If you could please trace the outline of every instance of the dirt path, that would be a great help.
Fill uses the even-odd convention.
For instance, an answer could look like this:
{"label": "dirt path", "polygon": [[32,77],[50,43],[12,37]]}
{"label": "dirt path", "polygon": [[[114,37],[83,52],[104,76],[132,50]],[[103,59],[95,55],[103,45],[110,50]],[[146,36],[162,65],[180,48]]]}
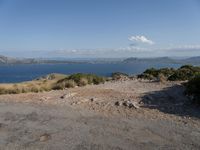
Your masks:
{"label": "dirt path", "polygon": [[[164,84],[144,82],[145,81],[132,80],[134,81],[125,81],[111,82],[96,86],[90,86],[60,91],[56,91],[34,94],[4,95],[0,96],[0,149],[4,150],[21,149],[61,150],[66,149],[79,150],[111,150],[154,149],[200,149],[200,130],[199,111],[194,108],[184,106],[180,103],[187,101],[183,94],[183,87],[178,83],[168,83]],[[128,100],[135,102],[139,108],[116,105],[116,102],[123,102]],[[185,111],[183,112],[183,107]]]}

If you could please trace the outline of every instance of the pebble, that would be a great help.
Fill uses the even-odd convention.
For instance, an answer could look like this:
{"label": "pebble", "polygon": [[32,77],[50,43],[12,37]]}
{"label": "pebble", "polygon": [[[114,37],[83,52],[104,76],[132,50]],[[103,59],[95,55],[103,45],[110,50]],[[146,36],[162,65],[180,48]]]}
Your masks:
{"label": "pebble", "polygon": [[122,106],[122,102],[120,101],[118,101],[114,103],[116,104],[114,105],[118,106]]}
{"label": "pebble", "polygon": [[42,135],[41,135],[39,140],[42,142],[44,142],[50,139],[51,138],[50,134],[46,133]]}
{"label": "pebble", "polygon": [[62,99],[64,99],[75,96],[77,93],[67,93],[69,94],[65,94],[60,97]]}
{"label": "pebble", "polygon": [[88,99],[82,99],[81,102],[84,103],[88,102],[90,100]]}
{"label": "pebble", "polygon": [[91,98],[90,101],[93,102],[97,100],[97,98]]}
{"label": "pebble", "polygon": [[40,100],[43,101],[49,100],[51,97],[41,97]]}
{"label": "pebble", "polygon": [[64,95],[59,98],[63,99],[67,96],[65,95]]}

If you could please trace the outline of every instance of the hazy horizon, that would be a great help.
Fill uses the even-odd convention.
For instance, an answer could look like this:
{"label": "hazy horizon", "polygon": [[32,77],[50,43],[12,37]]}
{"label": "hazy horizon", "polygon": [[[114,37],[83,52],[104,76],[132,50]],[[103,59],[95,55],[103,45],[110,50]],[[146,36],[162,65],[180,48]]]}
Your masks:
{"label": "hazy horizon", "polygon": [[127,54],[123,56],[109,55],[108,56],[102,55],[98,56],[76,55],[61,55],[63,54],[57,55],[51,55],[48,51],[47,53],[43,52],[41,53],[33,52],[29,52],[27,53],[22,51],[20,52],[9,51],[11,52],[4,51],[0,51],[0,56],[10,57],[15,58],[28,58],[45,59],[53,59],[68,60],[72,59],[73,60],[78,59],[76,60],[80,59],[84,60],[85,59],[89,60],[90,59],[118,59],[135,58],[160,58],[165,57],[177,59],[181,59],[195,57],[200,57],[200,53],[199,55],[144,55],[140,56],[136,55],[129,55]]}

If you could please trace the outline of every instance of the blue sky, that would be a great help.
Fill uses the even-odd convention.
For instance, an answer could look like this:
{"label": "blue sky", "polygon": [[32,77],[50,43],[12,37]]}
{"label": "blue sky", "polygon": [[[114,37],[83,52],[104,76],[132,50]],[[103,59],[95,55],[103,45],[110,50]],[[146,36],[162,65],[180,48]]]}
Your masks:
{"label": "blue sky", "polygon": [[109,57],[127,57],[131,56],[135,57],[180,56],[195,56],[200,55],[200,0],[0,0],[0,54],[21,57]]}

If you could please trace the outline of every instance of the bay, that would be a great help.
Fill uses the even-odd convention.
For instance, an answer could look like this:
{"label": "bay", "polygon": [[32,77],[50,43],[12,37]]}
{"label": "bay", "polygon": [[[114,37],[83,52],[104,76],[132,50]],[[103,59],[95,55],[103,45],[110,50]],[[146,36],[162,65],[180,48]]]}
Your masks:
{"label": "bay", "polygon": [[90,64],[86,63],[80,64],[30,64],[4,65],[0,65],[0,83],[15,83],[19,82],[32,80],[45,75],[52,73],[72,74],[77,73],[90,73],[99,75],[104,76],[109,76],[114,72],[121,72],[134,75],[137,74],[141,73],[148,68],[154,67],[156,68],[171,67],[175,68],[180,67],[180,64],[170,64],[162,63],[164,64],[149,63],[145,63],[139,62],[141,63],[113,63],[115,64],[110,63],[104,64],[106,63],[100,64]]}

